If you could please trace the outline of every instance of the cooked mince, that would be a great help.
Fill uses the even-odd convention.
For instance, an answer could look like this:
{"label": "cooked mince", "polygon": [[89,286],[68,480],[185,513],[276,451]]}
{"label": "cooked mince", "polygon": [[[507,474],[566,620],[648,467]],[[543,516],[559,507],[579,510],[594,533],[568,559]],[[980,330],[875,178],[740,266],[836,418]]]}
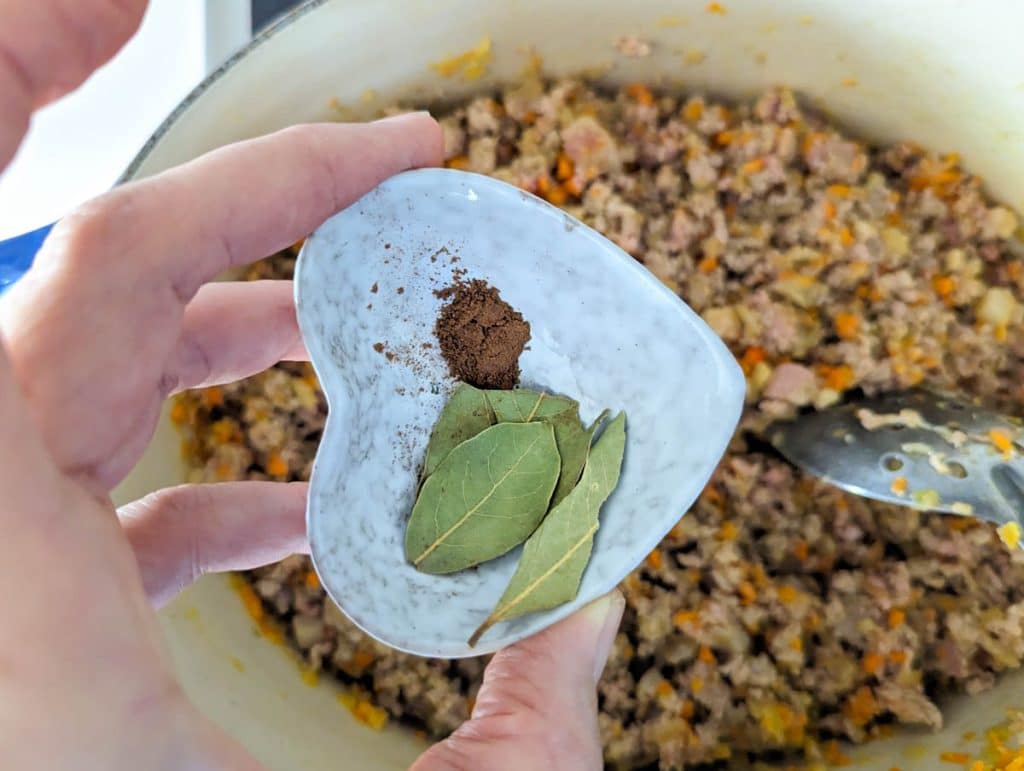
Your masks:
{"label": "cooked mince", "polygon": [[[717,473],[694,507],[623,584],[628,610],[600,688],[600,724],[609,768],[734,768],[758,761],[835,756],[834,740],[862,742],[902,724],[936,728],[943,723],[937,700],[946,694],[983,692],[1024,657],[1024,551],[1006,548],[992,527],[966,518],[924,514],[851,496],[800,473],[769,452],[760,437],[768,422],[803,408],[824,408],[853,391],[875,394],[922,384],[970,393],[1018,415],[1024,402],[1023,274],[1015,213],[993,202],[953,154],[934,154],[907,142],[876,148],[848,135],[780,89],[743,104],[657,94],[638,84],[613,93],[568,80],[533,82],[461,105],[443,117],[448,166],[489,174],[547,198],[613,239],[689,303],[732,349],[747,376],[748,394],[743,423]],[[307,559],[301,555],[246,575],[311,666],[363,687],[390,716],[441,738],[467,718],[485,661],[433,661],[396,653],[363,636],[324,596]],[[308,365],[284,364],[246,381],[183,396],[176,407],[196,481],[307,478],[324,423],[325,404]],[[249,278],[290,277],[296,256],[289,250],[251,268]]]}

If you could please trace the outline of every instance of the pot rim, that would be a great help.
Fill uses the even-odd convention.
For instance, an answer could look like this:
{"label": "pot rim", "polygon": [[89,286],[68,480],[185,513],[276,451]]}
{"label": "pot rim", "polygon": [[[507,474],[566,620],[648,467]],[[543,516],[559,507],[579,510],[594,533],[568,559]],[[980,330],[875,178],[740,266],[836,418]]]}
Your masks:
{"label": "pot rim", "polygon": [[306,0],[302,4],[285,13],[230,56],[188,93],[173,109],[148,138],[145,143],[115,182],[115,187],[135,179],[140,167],[148,158],[156,146],[192,105],[197,101],[216,83],[238,64],[294,23],[319,7],[326,4],[329,0]]}

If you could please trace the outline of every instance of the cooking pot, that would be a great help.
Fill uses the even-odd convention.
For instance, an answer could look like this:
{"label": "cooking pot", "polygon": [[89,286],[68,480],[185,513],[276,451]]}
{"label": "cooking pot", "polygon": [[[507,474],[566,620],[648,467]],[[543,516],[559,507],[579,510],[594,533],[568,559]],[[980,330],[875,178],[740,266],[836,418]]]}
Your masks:
{"label": "cooking pot", "polygon": [[[1024,5],[1013,0],[788,0],[782,4],[755,0],[631,0],[494,0],[315,0],[289,15],[222,66],[174,111],[127,170],[124,179],[145,178],[216,147],[304,121],[370,117],[382,106],[400,98],[426,104],[455,100],[515,79],[536,55],[550,74],[588,73],[612,83],[643,81],[665,88],[696,90],[742,99],[775,84],[788,84],[851,130],[882,141],[908,138],[938,150],[960,152],[966,167],[983,177],[992,194],[1019,211],[1024,210],[1024,63],[1020,43]],[[337,699],[337,687],[303,674],[295,655],[257,630],[226,577],[215,575],[187,590],[162,613],[163,629],[185,689],[199,707],[273,769],[404,769],[424,746],[423,740],[395,725],[378,732],[358,722]],[[940,734],[905,733],[846,752],[863,768],[935,769],[945,751],[977,754],[980,739],[964,740],[965,731],[981,737],[986,729],[1005,720],[1007,707],[1024,706],[1024,676],[1013,674],[981,696],[958,698],[946,707],[947,727]],[[141,463],[115,494],[119,502],[182,480],[184,474],[176,432],[165,418]],[[649,54],[634,58],[621,54],[614,43],[621,35],[634,35],[649,46]],[[450,58],[471,50],[461,66]]]}

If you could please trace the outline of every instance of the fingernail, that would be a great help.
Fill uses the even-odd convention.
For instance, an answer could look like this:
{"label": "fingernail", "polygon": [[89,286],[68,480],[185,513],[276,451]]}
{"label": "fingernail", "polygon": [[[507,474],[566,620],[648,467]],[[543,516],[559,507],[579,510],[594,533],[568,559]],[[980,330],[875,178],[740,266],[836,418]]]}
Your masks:
{"label": "fingernail", "polygon": [[625,599],[621,592],[617,589],[609,594],[591,603],[584,611],[589,620],[596,625],[600,625],[600,632],[596,641],[594,657],[594,679],[595,683],[600,679],[607,662],[619,628],[625,605]]}
{"label": "fingernail", "polygon": [[391,116],[374,121],[372,122],[376,124],[399,123],[403,122],[424,116],[430,116],[429,111],[414,111]]}

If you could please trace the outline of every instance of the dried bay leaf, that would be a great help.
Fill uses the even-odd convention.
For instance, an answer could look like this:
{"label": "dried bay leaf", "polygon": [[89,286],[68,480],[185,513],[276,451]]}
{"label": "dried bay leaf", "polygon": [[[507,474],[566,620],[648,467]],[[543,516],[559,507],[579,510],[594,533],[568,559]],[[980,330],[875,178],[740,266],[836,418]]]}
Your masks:
{"label": "dried bay leaf", "polygon": [[550,505],[555,506],[571,491],[578,481],[586,460],[593,435],[608,413],[603,413],[591,428],[585,428],[580,421],[577,402],[569,398],[525,389],[517,389],[510,391],[486,391],[498,422],[525,422],[544,420],[552,424],[562,464],[559,480]]}
{"label": "dried bay leaf", "polygon": [[527,422],[556,415],[566,410],[578,408],[578,403],[569,398],[525,389],[515,389],[503,391],[490,390],[485,392],[498,422]]}
{"label": "dried bay leaf", "polygon": [[454,448],[424,482],[407,526],[405,542],[406,557],[419,570],[434,574],[452,573],[497,557],[524,541],[535,529],[546,513],[560,470],[560,460],[552,426],[543,422],[528,423],[505,423],[492,426]]}
{"label": "dried bay leaf", "polygon": [[554,426],[556,442],[561,459],[561,469],[558,483],[552,498],[551,507],[557,506],[574,488],[580,479],[590,451],[593,438],[600,426],[610,414],[609,410],[604,411],[589,428],[583,426],[578,417],[578,408],[573,408],[546,419]]}
{"label": "dried bay leaf", "polygon": [[472,647],[488,629],[495,624],[527,613],[552,608],[570,601],[576,596],[583,573],[590,558],[594,533],[598,530],[600,508],[618,483],[625,443],[625,413],[621,413],[607,425],[591,451],[579,483],[559,505],[554,507],[526,543],[518,566],[499,602],[488,618],[474,633],[468,643]]}
{"label": "dried bay leaf", "polygon": [[495,417],[485,392],[467,384],[460,384],[455,390],[446,404],[433,428],[429,441],[421,476],[425,478],[434,473],[441,462],[456,446],[478,434],[495,423]]}

